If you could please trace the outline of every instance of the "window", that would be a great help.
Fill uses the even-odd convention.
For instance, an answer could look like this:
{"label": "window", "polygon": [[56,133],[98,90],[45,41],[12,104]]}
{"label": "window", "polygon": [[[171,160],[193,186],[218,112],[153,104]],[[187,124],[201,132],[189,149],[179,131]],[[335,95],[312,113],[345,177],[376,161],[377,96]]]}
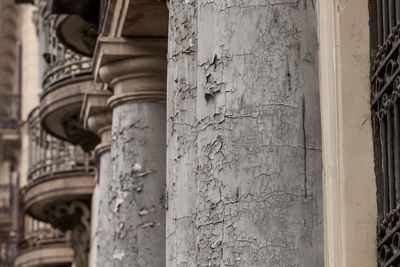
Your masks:
{"label": "window", "polygon": [[375,172],[376,173],[379,220],[378,225],[378,248],[379,266],[391,266],[400,262],[400,69],[399,65],[400,61],[400,0],[371,0],[370,6],[371,16],[371,103],[374,138]]}

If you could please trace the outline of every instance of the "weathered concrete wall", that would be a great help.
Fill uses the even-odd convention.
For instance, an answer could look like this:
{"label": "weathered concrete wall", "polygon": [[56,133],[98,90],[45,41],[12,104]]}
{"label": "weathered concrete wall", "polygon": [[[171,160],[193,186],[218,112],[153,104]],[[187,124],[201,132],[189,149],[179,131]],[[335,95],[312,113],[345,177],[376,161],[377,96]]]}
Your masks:
{"label": "weathered concrete wall", "polygon": [[109,186],[108,210],[112,212],[111,219],[113,239],[109,248],[112,252],[111,260],[113,264],[108,266],[124,266],[128,267],[141,266],[165,266],[165,160],[166,154],[165,149],[166,145],[165,136],[166,119],[165,104],[157,103],[127,102],[113,108],[112,138],[111,153],[112,180]]}
{"label": "weathered concrete wall", "polygon": [[[168,232],[167,247],[173,247],[168,252],[168,266],[319,266],[323,266],[323,217],[321,143],[318,78],[318,49],[315,8],[312,0],[260,0],[244,1],[189,0],[170,2],[171,13],[168,90],[169,98],[168,146],[168,224],[172,222]],[[196,98],[196,120],[185,112],[185,108],[192,107]],[[187,9],[197,15],[197,19],[188,19]],[[192,164],[186,164],[189,159]]]}

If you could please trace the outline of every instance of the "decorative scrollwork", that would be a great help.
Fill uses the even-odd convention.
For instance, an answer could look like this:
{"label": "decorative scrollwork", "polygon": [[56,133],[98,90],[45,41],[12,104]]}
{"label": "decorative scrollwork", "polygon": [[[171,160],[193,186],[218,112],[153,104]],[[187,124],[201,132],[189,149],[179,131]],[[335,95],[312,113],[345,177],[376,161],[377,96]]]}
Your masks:
{"label": "decorative scrollwork", "polygon": [[96,43],[98,36],[98,28],[96,25],[92,24],[88,24],[84,31],[83,30],[81,38],[88,49],[90,51],[94,51]]}
{"label": "decorative scrollwork", "polygon": [[371,88],[371,107],[373,119],[374,133],[376,171],[378,190],[378,201],[380,214],[378,232],[378,244],[379,266],[384,267],[398,266],[400,262],[400,149],[400,24],[392,29],[392,31],[383,43],[379,48],[372,67]]}
{"label": "decorative scrollwork", "polygon": [[68,232],[70,237],[75,257],[74,262],[76,267],[84,267],[88,266],[88,255],[90,248],[90,208],[88,204],[81,201],[58,202],[48,207],[46,210],[47,215],[53,225],[65,232]]}
{"label": "decorative scrollwork", "polygon": [[391,264],[397,264],[400,260],[400,206],[387,214],[378,228],[379,241],[378,246],[379,263],[381,267],[386,266],[391,266]]}

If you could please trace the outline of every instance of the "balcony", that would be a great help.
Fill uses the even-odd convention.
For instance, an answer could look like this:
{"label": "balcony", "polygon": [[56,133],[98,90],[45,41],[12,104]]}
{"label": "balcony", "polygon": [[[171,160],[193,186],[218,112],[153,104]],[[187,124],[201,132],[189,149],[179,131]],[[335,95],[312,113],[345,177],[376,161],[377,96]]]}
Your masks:
{"label": "balcony", "polygon": [[93,170],[92,156],[84,151],[78,146],[74,146],[64,141],[62,141],[48,134],[41,128],[39,114],[39,110],[35,108],[30,115],[28,120],[29,126],[29,152],[30,162],[28,179],[28,183],[24,197],[25,210],[33,217],[39,220],[47,222],[62,228],[67,229],[69,224],[73,224],[74,217],[66,214],[61,216],[54,216],[54,211],[57,205],[61,205],[75,201],[79,201],[85,203],[90,203],[90,198],[95,184]]}
{"label": "balcony", "polygon": [[41,122],[44,129],[52,135],[75,145],[80,145],[84,150],[88,151],[94,148],[100,141],[97,136],[90,132],[83,130],[82,125],[79,119],[80,110],[83,102],[84,96],[87,92],[98,89],[101,85],[93,83],[93,76],[91,70],[92,65],[91,59],[82,55],[78,54],[67,48],[59,41],[55,29],[58,17],[50,14],[46,7],[43,7],[41,11],[40,37],[44,68],[42,87],[44,92],[41,96],[40,113]]}
{"label": "balcony", "polygon": [[51,225],[37,221],[28,216],[25,216],[24,223],[25,232],[23,231],[18,249],[19,252],[15,260],[15,267],[38,267],[43,266],[70,267],[73,261],[73,251],[70,237],[62,232],[51,227]]}

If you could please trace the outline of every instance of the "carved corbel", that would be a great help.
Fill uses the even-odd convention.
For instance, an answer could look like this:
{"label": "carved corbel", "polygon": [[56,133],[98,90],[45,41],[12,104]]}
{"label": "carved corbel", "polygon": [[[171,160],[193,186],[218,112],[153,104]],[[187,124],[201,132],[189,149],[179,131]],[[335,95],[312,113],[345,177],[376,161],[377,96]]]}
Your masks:
{"label": "carved corbel", "polygon": [[103,90],[91,93],[88,93],[85,97],[81,112],[81,119],[83,122],[83,126],[85,130],[91,131],[98,135],[102,142],[95,148],[96,155],[99,156],[106,151],[110,150],[111,140],[111,130],[112,114],[110,109],[107,104],[108,99],[113,94],[109,91]]}
{"label": "carved corbel", "polygon": [[90,205],[82,201],[67,201],[65,202],[58,202],[53,205],[48,207],[46,211],[52,225],[56,228],[68,233],[70,236],[74,253],[74,261],[76,267],[88,267],[88,256],[90,249]]}

